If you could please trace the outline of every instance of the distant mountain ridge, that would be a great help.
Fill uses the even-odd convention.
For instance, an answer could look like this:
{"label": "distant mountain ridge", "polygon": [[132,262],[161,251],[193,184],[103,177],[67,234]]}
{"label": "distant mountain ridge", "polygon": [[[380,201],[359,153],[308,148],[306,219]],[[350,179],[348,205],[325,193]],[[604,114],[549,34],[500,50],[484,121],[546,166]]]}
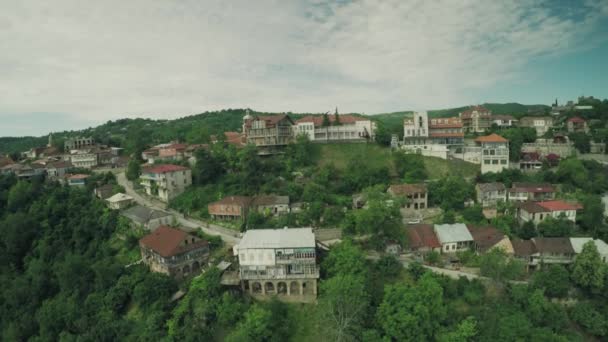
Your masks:
{"label": "distant mountain ridge", "polygon": [[[57,132],[53,132],[54,144],[59,147],[66,138],[78,136],[92,136],[97,141],[104,144],[123,147],[131,151],[142,145],[147,145],[174,140],[178,140],[193,143],[203,143],[208,141],[210,135],[220,134],[225,131],[236,131],[240,130],[245,109],[228,109],[209,112],[168,120],[164,119],[121,119],[107,122],[98,126],[81,130]],[[34,147],[47,145],[48,135],[39,137],[0,137],[0,153],[12,153],[21,152]],[[551,107],[543,105],[524,105],[516,103],[509,103],[505,104],[482,104],[497,114],[511,114],[515,116],[521,116],[532,111],[543,112]],[[393,130],[402,125],[402,121],[405,116],[412,113],[412,111],[401,111],[397,112],[365,115]],[[460,111],[465,110],[468,106],[455,108],[428,111],[431,117],[442,117],[458,115]],[[286,112],[295,119],[308,115],[315,114],[321,115],[323,113],[296,113]],[[252,114],[263,115],[279,114],[252,111]],[[364,114],[352,113],[359,116]]]}

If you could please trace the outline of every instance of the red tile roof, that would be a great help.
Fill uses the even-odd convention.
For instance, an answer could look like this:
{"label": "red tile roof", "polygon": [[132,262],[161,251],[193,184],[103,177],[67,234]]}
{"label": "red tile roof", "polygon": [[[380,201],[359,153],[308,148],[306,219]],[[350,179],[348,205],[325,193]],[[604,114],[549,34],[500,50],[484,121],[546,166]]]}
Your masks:
{"label": "red tile roof", "polygon": [[213,205],[221,204],[228,205],[234,205],[247,206],[251,203],[252,199],[251,197],[245,196],[226,196],[220,200],[209,204],[210,206]]}
{"label": "red tile roof", "polygon": [[583,119],[577,116],[575,117],[570,118],[566,121],[570,122],[577,123],[583,123],[587,122]]}
{"label": "red tile roof", "polygon": [[431,137],[457,137],[461,138],[464,137],[464,133],[460,132],[450,133],[436,133],[432,132],[428,135]]}
{"label": "red tile roof", "polygon": [[493,133],[492,134],[485,136],[478,137],[478,138],[474,140],[477,142],[498,142],[502,143],[504,142],[508,142],[508,140],[504,138],[497,134]]}
{"label": "red tile roof", "polygon": [[580,204],[576,203],[570,203],[559,200],[552,200],[550,201],[546,201],[538,202],[537,204],[546,209],[550,211],[576,210],[582,209],[583,208]]}
{"label": "red tile roof", "polygon": [[[323,115],[310,115],[296,121],[296,123],[301,123],[312,122],[316,128],[322,126],[323,120]],[[369,119],[361,117],[348,114],[339,115],[339,122],[342,124],[352,124],[358,121],[369,121]],[[332,125],[335,121],[335,114],[330,114],[332,115],[328,115],[329,120]]]}
{"label": "red tile roof", "polygon": [[151,167],[146,168],[142,170],[142,173],[153,173],[158,174],[170,172],[173,172],[189,170],[189,168],[177,165],[169,164],[164,164],[160,165],[155,165]]}
{"label": "red tile roof", "polygon": [[[170,257],[196,249],[208,246],[208,242],[204,240],[201,240],[178,229],[176,229],[166,226],[160,226],[153,232],[145,236],[139,240],[141,246],[151,249],[163,257]],[[195,243],[191,242],[191,238],[195,238]],[[185,240],[190,243],[185,244]]]}
{"label": "red tile roof", "polygon": [[409,240],[409,244],[412,249],[427,248],[440,248],[441,246],[432,226],[434,225],[426,224],[417,224],[408,227],[407,232]]}
{"label": "red tile roof", "polygon": [[474,111],[477,111],[480,115],[485,116],[489,116],[492,114],[489,110],[482,106],[474,106],[465,111],[461,113],[460,114],[461,118],[467,119],[471,117]]}
{"label": "red tile roof", "polygon": [[287,115],[285,114],[282,114],[278,115],[255,116],[253,118],[246,120],[245,125],[247,128],[251,128],[252,122],[260,120],[266,122],[266,127],[269,128],[276,126],[281,120],[286,119],[293,123],[292,119]]}
{"label": "red tile roof", "polygon": [[73,174],[75,175],[71,175],[67,176],[67,178],[72,180],[85,179],[90,177],[90,175],[86,174]]}
{"label": "red tile roof", "polygon": [[242,146],[244,145],[242,139],[242,134],[238,132],[224,132],[224,134],[227,143],[234,145],[238,147]]}

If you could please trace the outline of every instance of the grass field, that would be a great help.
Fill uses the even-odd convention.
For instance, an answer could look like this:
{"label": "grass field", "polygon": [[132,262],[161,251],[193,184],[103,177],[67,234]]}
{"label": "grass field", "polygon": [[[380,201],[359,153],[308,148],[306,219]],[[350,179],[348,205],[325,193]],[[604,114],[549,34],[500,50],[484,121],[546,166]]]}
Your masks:
{"label": "grass field", "polygon": [[[392,177],[398,178],[393,165],[390,148],[385,147],[375,144],[354,143],[352,144],[321,144],[315,146],[318,148],[316,155],[317,162],[319,166],[323,166],[332,164],[340,170],[344,170],[347,166],[350,160],[354,158],[360,158],[367,163],[370,163],[379,167],[384,166],[388,167]],[[479,165],[477,165],[460,160],[448,160],[432,157],[424,157],[425,166],[429,175],[429,179],[439,179],[449,175],[456,175],[464,178],[473,177],[479,172]]]}

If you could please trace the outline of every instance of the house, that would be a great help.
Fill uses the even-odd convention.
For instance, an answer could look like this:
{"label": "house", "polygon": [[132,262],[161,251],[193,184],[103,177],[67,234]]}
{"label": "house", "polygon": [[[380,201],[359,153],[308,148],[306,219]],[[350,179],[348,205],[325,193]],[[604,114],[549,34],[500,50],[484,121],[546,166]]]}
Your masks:
{"label": "house", "polygon": [[404,136],[402,148],[410,153],[414,153],[446,159],[453,156],[457,153],[461,153],[462,148],[464,144],[464,136],[463,125],[461,119],[457,117],[447,118],[437,118],[429,119],[428,112],[414,112],[412,118],[404,118]]}
{"label": "house", "polygon": [[252,198],[245,196],[227,196],[222,199],[218,201],[214,202],[208,204],[208,210],[209,214],[212,218],[217,220],[232,219],[245,219],[248,213],[249,208],[251,204]]}
{"label": "house", "polygon": [[490,124],[498,126],[500,128],[507,128],[514,127],[518,120],[516,120],[513,116],[509,115],[492,115],[491,117],[492,123]]}
{"label": "house", "polygon": [[150,231],[155,229],[160,226],[172,224],[174,217],[169,213],[162,211],[150,208],[143,206],[138,205],[125,210],[121,214],[121,215],[131,220],[134,226],[142,228]]}
{"label": "house", "polygon": [[4,167],[8,165],[14,164],[14,162],[10,156],[8,155],[1,155],[0,153],[0,168]]}
{"label": "house", "polygon": [[233,249],[234,255],[238,257],[240,278],[242,289],[253,295],[264,296],[276,295],[280,298],[287,296],[292,300],[299,300],[314,299],[317,294],[317,284],[319,277],[319,267],[317,263],[316,244],[315,237],[311,228],[296,228],[286,229],[258,229],[246,231],[241,240]]}
{"label": "house", "polygon": [[543,264],[568,264],[573,262],[575,253],[570,241],[570,238],[564,237],[538,237],[531,239],[535,246],[536,253],[532,254],[532,259],[530,266],[541,268]]}
{"label": "house", "polygon": [[63,178],[69,169],[73,168],[73,165],[68,161],[55,161],[57,162],[52,162],[46,165],[46,172],[48,177],[52,179],[56,179]]}
{"label": "house", "polygon": [[266,154],[275,153],[277,147],[285,146],[293,141],[293,136],[292,127],[294,124],[293,120],[287,115],[270,115],[264,116],[250,115],[248,109],[246,114],[243,119],[242,130],[246,144],[252,144],[260,148],[260,154]]}
{"label": "house", "polygon": [[67,185],[72,186],[84,186],[86,185],[86,181],[90,176],[91,175],[83,174],[74,174],[72,175],[66,175],[66,179]]}
{"label": "house", "polygon": [[469,225],[467,227],[473,238],[475,249],[479,253],[485,253],[496,248],[502,249],[507,255],[514,255],[514,249],[509,237],[496,228],[491,226],[481,227],[476,227]]}
{"label": "house", "polygon": [[189,168],[177,165],[169,164],[162,164],[160,165],[156,165],[143,169],[140,177],[141,183],[148,195],[158,197],[162,202],[167,202],[184,192],[186,188],[192,184],[192,178],[191,171]]}
{"label": "house", "polygon": [[586,243],[591,241],[596,247],[601,258],[604,263],[608,263],[608,244],[602,240],[598,239],[594,239],[589,237],[571,237],[570,242],[574,251],[575,255],[581,254],[583,247]]}
{"label": "house", "polygon": [[538,201],[551,200],[555,198],[556,189],[550,184],[544,183],[534,183],[516,182],[511,185],[513,186],[508,190],[508,200],[517,202],[532,201]]}
{"label": "house", "polygon": [[417,253],[425,253],[433,251],[440,252],[442,247],[433,228],[433,225],[429,224],[416,224],[407,227],[406,230],[408,238],[409,246],[410,250]]}
{"label": "house", "polygon": [[68,139],[64,142],[64,151],[69,152],[69,151],[82,149],[87,147],[91,147],[95,145],[94,139],[91,137],[78,137],[74,138]]}
{"label": "house", "polygon": [[[243,133],[235,132],[224,132],[223,137],[223,142],[227,144],[235,146],[237,148],[242,148],[246,145],[244,135]],[[220,141],[216,135],[212,135],[210,136],[212,144],[216,144],[220,142]]]}
{"label": "house", "polygon": [[434,225],[434,230],[441,245],[441,251],[444,253],[452,253],[467,250],[474,246],[474,240],[466,225],[461,223],[457,223],[455,224],[438,224]]}
{"label": "house", "polygon": [[559,200],[535,202],[529,201],[518,204],[517,213],[518,218],[522,223],[530,221],[537,224],[545,220],[549,217],[558,218],[562,216],[574,223],[576,220],[576,211],[582,209],[582,205],[569,203]]}
{"label": "house", "polygon": [[537,253],[536,246],[532,240],[524,240],[516,239],[511,241],[514,253],[514,257],[523,262],[526,266],[527,271],[533,262],[533,258]]}
{"label": "house", "polygon": [[553,118],[550,116],[527,116],[520,119],[519,124],[520,127],[527,127],[535,129],[538,137],[545,135],[553,126]]}
{"label": "house", "polygon": [[568,133],[589,133],[589,127],[586,120],[583,119],[577,116],[574,117],[570,118],[569,118],[566,123],[567,125],[567,129]]}
{"label": "house", "polygon": [[258,212],[267,215],[271,215],[275,216],[289,213],[290,208],[289,201],[289,196],[262,195],[259,195],[254,197],[251,203],[251,207],[255,209]]}
{"label": "house", "polygon": [[114,192],[114,185],[112,184],[105,184],[94,189],[94,194],[97,198],[105,200],[106,199],[112,196]]}
{"label": "house", "polygon": [[494,133],[489,135],[478,137],[475,141],[477,146],[481,147],[481,174],[492,172],[498,173],[509,167],[509,141],[506,139]]}
{"label": "house", "polygon": [[148,266],[152,272],[164,273],[172,277],[180,279],[199,274],[207,261],[209,256],[209,246],[208,242],[178,229],[173,228],[166,226],[160,226],[151,233],[145,236],[139,240],[140,250],[141,256],[144,264]]}
{"label": "house", "polygon": [[536,152],[522,152],[519,163],[519,169],[523,172],[532,172],[539,171],[542,167],[543,163],[541,159],[541,155]]}
{"label": "house", "polygon": [[[327,114],[323,115],[313,115],[307,116],[296,121],[293,128],[295,136],[302,134],[307,136],[310,141],[319,142],[350,141],[366,141],[374,138],[375,134],[375,123],[369,119],[364,117],[347,114],[343,115],[337,115],[337,109],[334,115]],[[324,118],[326,117],[329,124],[324,126]]]}
{"label": "house", "polygon": [[72,165],[77,168],[83,168],[90,169],[94,167],[99,165],[98,154],[95,149],[81,149],[72,151],[69,158]]}
{"label": "house", "polygon": [[495,182],[496,183],[477,183],[475,187],[477,196],[477,202],[481,204],[483,208],[484,207],[490,207],[495,206],[499,201],[506,202],[506,190],[504,184]]}
{"label": "house", "polygon": [[45,166],[41,164],[37,163],[25,164],[17,163],[6,165],[0,169],[0,173],[5,175],[12,174],[21,179],[31,179],[35,177],[43,177],[45,173]]}
{"label": "house", "polygon": [[389,186],[387,192],[394,197],[399,197],[407,199],[407,201],[404,205],[404,208],[415,211],[428,208],[428,195],[427,188],[425,184],[400,184],[398,185],[393,185]]}
{"label": "house", "polygon": [[104,200],[108,203],[109,208],[113,209],[118,210],[124,209],[132,205],[134,200],[131,196],[122,193],[118,193]]}
{"label": "house", "polygon": [[492,115],[491,111],[484,107],[479,105],[477,106],[473,106],[463,112],[459,113],[459,116],[462,121],[463,127],[465,132],[478,133],[484,132],[490,128],[492,121]]}
{"label": "house", "polygon": [[589,153],[596,154],[604,154],[606,153],[606,149],[607,143],[605,142],[601,142],[591,141],[590,144],[590,148]]}

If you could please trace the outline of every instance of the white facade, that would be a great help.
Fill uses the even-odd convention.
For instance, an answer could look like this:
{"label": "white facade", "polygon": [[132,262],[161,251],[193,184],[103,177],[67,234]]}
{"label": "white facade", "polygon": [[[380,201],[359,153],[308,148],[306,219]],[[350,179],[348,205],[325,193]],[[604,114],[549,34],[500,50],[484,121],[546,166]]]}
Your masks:
{"label": "white facade", "polygon": [[70,161],[73,166],[77,168],[85,168],[89,169],[98,165],[98,158],[97,153],[93,152],[85,151],[78,151],[75,153],[70,155]]}
{"label": "white facade", "polygon": [[[355,120],[341,121],[340,125],[332,125],[324,127],[313,121],[297,121],[293,127],[294,136],[297,136],[301,134],[307,135],[310,141],[317,141],[321,142],[326,141],[360,141],[368,139],[373,139],[375,135],[375,123],[367,119],[358,118]],[[317,122],[319,118],[315,118]]]}
{"label": "white facade", "polygon": [[508,142],[482,142],[481,145],[482,152],[481,157],[481,174],[485,173],[492,172],[498,173],[505,169],[509,169],[509,153]]}
{"label": "white facade", "polygon": [[442,224],[434,225],[434,230],[441,245],[442,245],[441,250],[444,253],[453,253],[468,250],[473,246],[474,240],[466,225],[461,223],[454,224]]}
{"label": "white facade", "polygon": [[186,168],[174,171],[162,171],[156,172],[153,170],[149,172],[144,171],[141,176],[141,184],[145,189],[145,190],[148,195],[155,196],[164,202],[168,202],[175,197],[184,192],[186,188],[192,184],[191,170]]}

